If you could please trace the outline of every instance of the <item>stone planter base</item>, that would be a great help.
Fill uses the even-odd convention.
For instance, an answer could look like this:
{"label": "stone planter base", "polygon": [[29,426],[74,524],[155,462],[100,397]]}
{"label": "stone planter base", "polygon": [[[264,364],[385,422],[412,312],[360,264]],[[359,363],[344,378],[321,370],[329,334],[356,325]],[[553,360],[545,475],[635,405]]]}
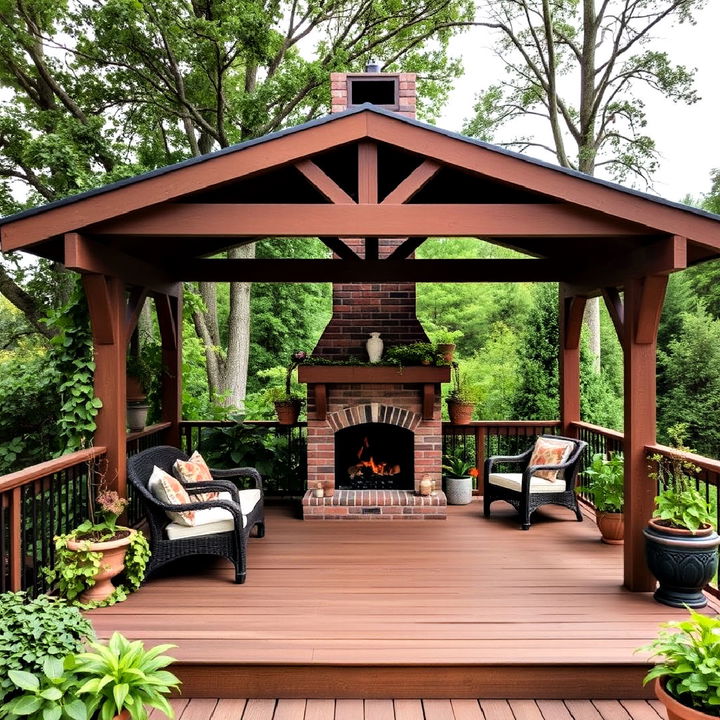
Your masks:
{"label": "stone planter base", "polygon": [[464,505],[469,504],[472,500],[472,479],[470,476],[462,477],[453,477],[445,476],[445,488],[447,496],[447,503],[450,505]]}
{"label": "stone planter base", "polygon": [[315,498],[312,491],[307,491],[302,500],[303,520],[373,520],[377,521],[400,520],[445,520],[447,512],[447,501],[444,493],[439,492],[434,496],[418,496],[411,491],[389,490],[336,490],[332,497]]}

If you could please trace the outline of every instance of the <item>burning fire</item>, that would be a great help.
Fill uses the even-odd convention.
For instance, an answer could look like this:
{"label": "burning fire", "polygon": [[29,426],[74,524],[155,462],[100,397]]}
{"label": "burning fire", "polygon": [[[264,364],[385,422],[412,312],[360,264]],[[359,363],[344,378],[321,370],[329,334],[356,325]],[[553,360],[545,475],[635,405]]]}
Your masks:
{"label": "burning fire", "polygon": [[387,476],[395,475],[400,473],[402,468],[397,464],[391,465],[386,462],[377,462],[372,455],[366,460],[361,459],[369,452],[369,442],[367,437],[365,437],[362,444],[357,453],[359,462],[348,469],[349,477],[354,478],[363,474],[365,469],[369,468],[374,475]]}

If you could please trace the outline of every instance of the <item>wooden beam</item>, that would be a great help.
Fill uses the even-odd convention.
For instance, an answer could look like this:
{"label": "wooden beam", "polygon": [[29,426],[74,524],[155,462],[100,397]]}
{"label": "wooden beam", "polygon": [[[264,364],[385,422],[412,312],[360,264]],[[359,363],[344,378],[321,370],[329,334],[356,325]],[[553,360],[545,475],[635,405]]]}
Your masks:
{"label": "wooden beam", "polygon": [[563,433],[567,436],[573,436],[573,423],[581,420],[580,371],[580,339],[583,316],[587,298],[570,294],[566,285],[561,283],[559,295],[560,306],[559,311],[560,344],[559,353],[560,411]]}
{"label": "wooden beam", "polygon": [[614,326],[621,345],[624,343],[624,310],[623,301],[617,288],[615,287],[607,287],[602,289],[602,295],[609,314]]}
{"label": "wooden beam", "polygon": [[358,146],[358,195],[359,203],[375,205],[378,203],[378,179],[377,146],[375,143],[361,142]]}
{"label": "wooden beam", "polygon": [[353,198],[349,195],[333,180],[320,168],[316,164],[310,160],[303,160],[295,164],[296,169],[300,171],[307,180],[329,200],[333,203],[340,204],[355,204]]}
{"label": "wooden beam", "polygon": [[182,164],[165,172],[151,174],[143,180],[129,183],[106,192],[94,193],[79,201],[65,204],[6,224],[0,229],[3,252],[26,247],[60,234],[76,231],[82,226],[115,218],[120,214],[144,208],[246,176],[284,165],[365,137],[367,127],[366,114],[362,113],[317,124],[298,133],[290,133],[276,137],[273,141],[250,144],[241,151],[220,152],[189,165]]}
{"label": "wooden beam", "polygon": [[415,252],[415,250],[427,240],[427,237],[414,237],[406,240],[388,255],[387,260],[401,260],[406,259]]}
{"label": "wooden beam", "polygon": [[154,297],[161,339],[162,372],[161,377],[161,403],[162,421],[172,423],[166,431],[164,441],[169,444],[179,448],[180,442],[180,423],[182,416],[182,299],[172,296],[156,294]]}
{"label": "wooden beam", "polygon": [[426,185],[429,180],[433,178],[441,166],[437,162],[430,160],[425,160],[392,191],[382,200],[383,204],[400,204],[405,203],[409,200]]}
{"label": "wooden beam", "polygon": [[399,260],[373,260],[351,261],[310,259],[268,260],[255,260],[201,259],[191,263],[174,265],[171,269],[183,281],[252,282],[331,282],[342,283],[365,282],[555,282],[562,280],[572,272],[553,261],[525,259]]}
{"label": "wooden beam", "polygon": [[656,338],[667,275],[654,278],[629,279],[625,282],[624,345],[624,459],[625,476],[624,499],[625,529],[624,552],[624,583],[629,590],[647,592],[655,589],[656,583],[646,564],[643,530],[653,513],[656,484],[649,477],[646,447],[656,443]]}
{"label": "wooden beam", "polygon": [[587,301],[586,297],[579,296],[563,297],[564,306],[564,315],[565,319],[563,343],[565,348],[569,350],[577,350],[579,347],[584,312]]}
{"label": "wooden beam", "polygon": [[339,258],[345,260],[360,260],[360,257],[344,242],[342,238],[337,238],[323,237],[319,239]]}
{"label": "wooden beam", "polygon": [[502,237],[529,236],[559,238],[564,236],[583,237],[633,236],[646,234],[645,230],[620,221],[563,204],[451,204],[403,205],[263,204],[235,204],[173,203],[160,206],[88,228],[94,235],[136,235],[162,237],[219,236],[319,236],[342,237],[478,236]]}
{"label": "wooden beam", "polygon": [[[94,343],[98,345],[111,345],[116,342],[115,328],[113,320],[113,315],[107,277],[99,274],[85,274],[83,278],[84,287],[90,312],[90,317]],[[123,332],[122,336],[124,341],[125,337]]]}
{"label": "wooden beam", "polygon": [[178,284],[162,269],[137,258],[131,257],[114,248],[100,243],[77,233],[68,233],[64,236],[65,258],[65,266],[69,269],[84,273],[100,274],[120,278],[126,283],[145,287],[153,291],[177,296],[180,291]]}
{"label": "wooden beam", "polygon": [[135,286],[132,290],[128,301],[127,312],[127,319],[125,329],[126,344],[130,342],[130,339],[133,334],[139,320],[139,318],[149,293],[147,288]]}

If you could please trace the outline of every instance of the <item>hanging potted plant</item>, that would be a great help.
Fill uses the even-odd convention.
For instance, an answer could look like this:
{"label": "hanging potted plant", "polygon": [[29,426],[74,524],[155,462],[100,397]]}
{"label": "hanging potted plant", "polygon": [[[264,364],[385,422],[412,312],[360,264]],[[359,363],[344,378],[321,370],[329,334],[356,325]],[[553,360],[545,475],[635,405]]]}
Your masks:
{"label": "hanging potted plant", "polygon": [[452,424],[457,425],[470,424],[479,395],[477,387],[468,384],[465,379],[461,374],[458,362],[452,362],[452,386],[447,396],[446,401],[448,409],[449,418]]}
{"label": "hanging potted plant", "polygon": [[621,453],[611,453],[608,459],[601,453],[596,453],[589,468],[583,472],[590,479],[587,484],[577,489],[592,496],[595,507],[596,521],[601,534],[602,542],[609,544],[624,544],[624,515],[623,511],[624,493],[624,461]]}
{"label": "hanging potted plant", "polygon": [[639,651],[648,651],[662,658],[662,662],[655,665],[645,677],[644,684],[654,680],[655,695],[666,707],[669,720],[711,720],[720,717],[720,617],[708,617],[689,609],[690,618],[684,621],[664,623],[656,639]]}
{"label": "hanging potted plant", "polygon": [[278,423],[282,425],[293,425],[297,423],[304,399],[299,393],[293,389],[293,373],[301,362],[305,361],[307,354],[303,351],[296,351],[291,356],[290,362],[286,369],[284,386],[276,386],[268,389],[266,395],[270,401],[274,403]]}
{"label": "hanging potted plant", "polygon": [[456,340],[463,336],[461,331],[454,331],[442,330],[436,334],[436,350],[439,361],[445,364],[452,364],[456,347]]}
{"label": "hanging potted plant", "polygon": [[[55,562],[52,568],[44,570],[49,582],[55,585],[60,594],[69,600],[85,605],[113,604],[126,598],[128,594],[138,588],[144,578],[146,565],[150,553],[147,541],[143,534],[131,528],[117,525],[117,520],[127,505],[127,500],[119,497],[117,492],[101,489],[95,498],[99,511],[89,502],[89,519],[69,534],[55,536]],[[116,587],[110,581],[124,571],[124,582]]]}
{"label": "hanging potted plant", "polygon": [[662,489],[655,499],[657,511],[645,530],[647,563],[650,570],[660,583],[654,597],[658,602],[675,607],[703,607],[708,603],[702,590],[718,571],[718,548],[720,537],[714,530],[712,506],[695,485],[694,479],[699,470],[682,454],[689,451],[682,443],[685,430],[685,424],[679,424],[670,429],[677,454],[666,456],[655,454],[649,457],[656,470],[650,475],[658,481]]}
{"label": "hanging potted plant", "polygon": [[444,475],[446,496],[448,505],[462,505],[469,504],[472,500],[473,480],[478,477],[479,470],[460,456],[446,455],[445,458],[446,464],[442,464],[442,469],[446,471]]}

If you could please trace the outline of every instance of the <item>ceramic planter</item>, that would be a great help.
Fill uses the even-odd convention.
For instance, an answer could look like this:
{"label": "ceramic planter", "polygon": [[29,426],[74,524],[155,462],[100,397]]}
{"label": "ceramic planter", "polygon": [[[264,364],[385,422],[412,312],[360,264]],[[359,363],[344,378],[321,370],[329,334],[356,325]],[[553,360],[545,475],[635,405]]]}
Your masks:
{"label": "ceramic planter", "polygon": [[602,536],[602,542],[613,545],[620,545],[624,543],[624,514],[620,512],[608,512],[596,511],[596,522]]}
{"label": "ceramic planter", "polygon": [[646,557],[649,568],[660,584],[654,595],[658,602],[674,607],[682,607],[686,605],[692,608],[700,608],[708,604],[702,590],[718,571],[718,554],[717,549],[720,544],[720,536],[709,526],[702,528],[694,535],[687,530],[669,527],[660,524],[657,519],[651,519],[647,528],[643,531],[646,538]]}
{"label": "ceramic planter", "polygon": [[69,540],[67,544],[68,549],[78,552],[89,551],[102,553],[99,570],[95,576],[95,584],[86,590],[79,596],[79,600],[83,603],[100,602],[106,600],[115,590],[111,580],[124,569],[124,560],[129,544],[137,531],[126,528],[118,528],[118,530],[129,530],[128,535],[119,539],[105,542],[89,542]]}
{"label": "ceramic planter", "polygon": [[445,488],[448,505],[462,505],[469,504],[472,500],[472,477],[468,476],[462,477],[445,476]]}
{"label": "ceramic planter", "polygon": [[437,344],[437,351],[444,363],[451,364],[454,357],[454,353],[456,346],[455,344]]}
{"label": "ceramic planter", "polygon": [[455,425],[462,425],[469,424],[472,419],[472,415],[475,407],[473,403],[467,403],[451,400],[447,400],[448,412],[451,423]]}
{"label": "ceramic planter", "polygon": [[293,425],[297,423],[301,407],[301,402],[297,400],[292,400],[288,401],[277,401],[274,403],[279,425]]}
{"label": "ceramic planter", "polygon": [[654,689],[656,696],[663,704],[667,710],[668,720],[712,720],[718,716],[712,716],[682,704],[666,692],[664,685],[661,678],[656,678],[654,682]]}
{"label": "ceramic planter", "polygon": [[143,402],[128,402],[127,407],[127,427],[132,431],[139,431],[145,429],[149,409],[149,405]]}

